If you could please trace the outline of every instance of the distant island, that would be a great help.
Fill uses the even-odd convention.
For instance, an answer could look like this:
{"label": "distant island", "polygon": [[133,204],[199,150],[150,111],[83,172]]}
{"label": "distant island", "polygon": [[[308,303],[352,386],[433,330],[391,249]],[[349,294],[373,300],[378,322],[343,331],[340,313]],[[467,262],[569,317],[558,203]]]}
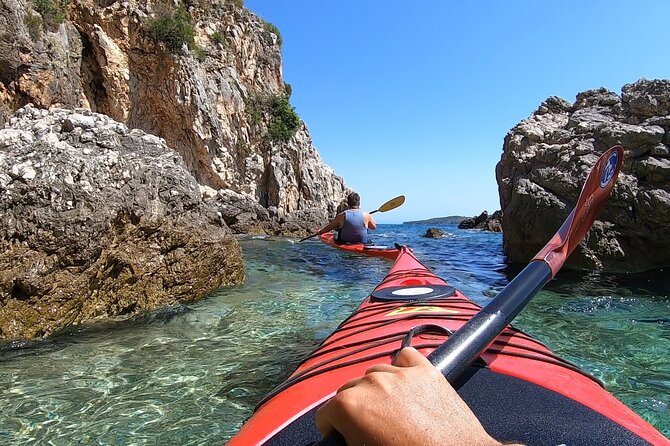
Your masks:
{"label": "distant island", "polygon": [[408,221],[402,224],[419,224],[442,225],[449,225],[458,224],[469,217],[461,216],[448,216],[446,217],[438,217],[424,220],[412,221]]}

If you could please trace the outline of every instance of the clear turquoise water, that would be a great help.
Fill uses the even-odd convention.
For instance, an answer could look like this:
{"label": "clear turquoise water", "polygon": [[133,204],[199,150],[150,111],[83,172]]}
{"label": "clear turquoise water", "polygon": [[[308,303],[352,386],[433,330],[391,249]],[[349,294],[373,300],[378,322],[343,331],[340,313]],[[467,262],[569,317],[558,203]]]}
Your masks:
{"label": "clear turquoise water", "polygon": [[[239,428],[262,396],[287,377],[303,356],[314,348],[366,295],[382,279],[391,264],[386,260],[344,254],[315,241],[297,244],[295,240],[250,238],[242,240],[247,266],[246,285],[221,290],[193,305],[163,309],[129,322],[76,331],[45,342],[5,347],[0,353],[0,444],[31,445],[181,445],[224,444]],[[670,427],[670,281],[663,271],[653,276],[624,277],[563,273],[532,301],[514,324],[546,342],[553,350],[600,378],[609,390],[669,437]],[[476,301],[484,305],[515,273],[504,266],[500,235],[445,228],[453,235],[444,239],[422,239],[426,226],[383,225],[375,239],[380,244],[397,241],[411,245],[421,260]]]}

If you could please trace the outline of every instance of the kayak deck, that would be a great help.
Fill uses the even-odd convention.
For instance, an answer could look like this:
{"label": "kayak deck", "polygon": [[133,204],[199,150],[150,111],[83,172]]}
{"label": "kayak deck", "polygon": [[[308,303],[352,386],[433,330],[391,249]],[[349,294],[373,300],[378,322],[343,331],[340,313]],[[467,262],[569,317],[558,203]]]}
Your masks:
{"label": "kayak deck", "polygon": [[362,243],[346,244],[340,244],[335,242],[333,233],[327,233],[319,236],[321,241],[331,246],[341,250],[369,256],[386,258],[392,260],[396,259],[400,251],[398,248],[371,245],[367,245]]}
{"label": "kayak deck", "polygon": [[[320,437],[314,426],[315,409],[332,396],[342,384],[360,376],[373,364],[392,363],[394,355],[404,346],[412,345],[426,356],[470,319],[480,308],[421,264],[407,248],[403,247],[399,257],[387,276],[346,320],[303,361],[289,378],[260,402],[254,415],[231,441],[229,446],[260,444],[272,445],[289,444],[309,444]],[[519,441],[528,444],[556,444],[623,445],[668,444],[667,440],[649,424],[603,389],[599,382],[581,371],[574,365],[555,355],[543,344],[509,325],[485,351],[480,358],[454,386],[480,420],[490,434],[502,441]]]}

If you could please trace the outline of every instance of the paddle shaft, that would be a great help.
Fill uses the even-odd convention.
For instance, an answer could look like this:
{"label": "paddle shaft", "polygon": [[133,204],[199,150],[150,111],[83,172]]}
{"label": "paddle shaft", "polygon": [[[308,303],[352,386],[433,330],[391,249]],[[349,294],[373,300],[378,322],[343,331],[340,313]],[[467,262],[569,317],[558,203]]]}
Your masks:
{"label": "paddle shaft", "polygon": [[300,239],[299,242],[301,242],[317,236],[320,234],[316,233],[314,234],[312,234],[306,237]]}
{"label": "paddle shaft", "polygon": [[427,356],[430,361],[452,384],[468,367],[471,363],[479,357],[482,353],[537,293],[552,277],[552,270],[546,262],[536,260],[530,263],[488,304],[474,316],[460,329],[450,336],[448,341],[444,343]]}

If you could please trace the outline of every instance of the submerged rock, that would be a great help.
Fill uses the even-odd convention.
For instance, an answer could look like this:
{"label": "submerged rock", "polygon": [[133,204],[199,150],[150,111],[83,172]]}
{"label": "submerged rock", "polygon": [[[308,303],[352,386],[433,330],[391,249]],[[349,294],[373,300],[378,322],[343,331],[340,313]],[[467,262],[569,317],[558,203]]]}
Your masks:
{"label": "submerged rock", "polygon": [[62,328],[100,318],[132,315],[161,305],[192,301],[221,286],[241,283],[244,278],[243,261],[240,247],[216,209],[202,201],[198,184],[186,168],[180,155],[168,148],[162,139],[139,130],[132,130],[108,117],[85,110],[72,111],[59,109],[48,111],[25,106],[10,119],[8,126],[0,131],[0,339],[30,338],[47,335]]}
{"label": "submerged rock", "polygon": [[423,236],[423,237],[428,238],[445,238],[449,236],[450,235],[446,232],[438,228],[429,228]]}

